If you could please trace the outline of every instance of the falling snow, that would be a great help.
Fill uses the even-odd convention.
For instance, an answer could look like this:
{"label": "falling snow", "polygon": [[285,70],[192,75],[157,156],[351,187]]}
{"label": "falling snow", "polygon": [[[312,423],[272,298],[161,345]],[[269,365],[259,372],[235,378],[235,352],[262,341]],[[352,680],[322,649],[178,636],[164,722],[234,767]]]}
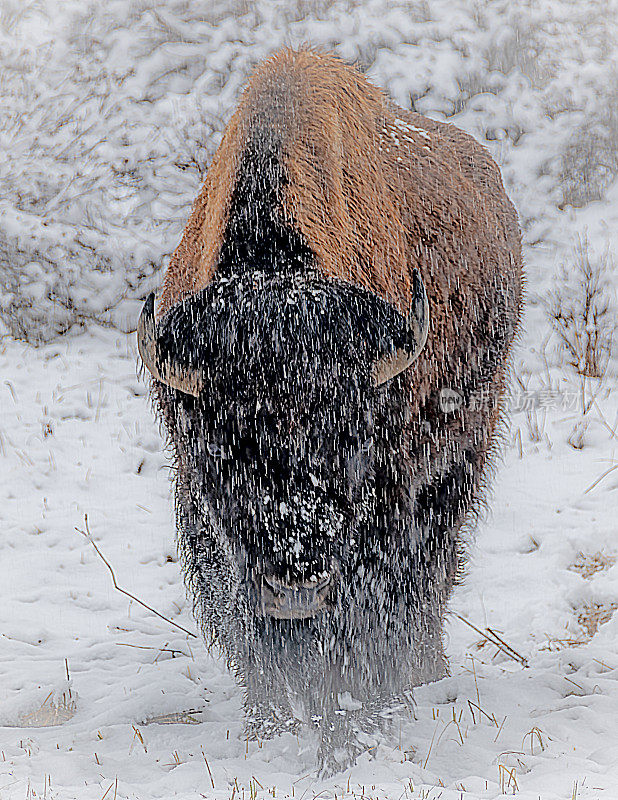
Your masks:
{"label": "falling snow", "polygon": [[[516,795],[524,800],[599,800],[618,797],[617,685],[616,438],[615,362],[605,383],[588,382],[595,399],[580,450],[571,445],[581,386],[554,351],[542,303],[557,267],[570,253],[575,232],[586,230],[594,252],[618,245],[618,189],[611,172],[612,130],[612,4],[544,2],[523,7],[503,2],[413,4],[376,0],[327,4],[306,16],[304,3],[258,2],[236,21],[214,1],[211,19],[202,19],[194,3],[41,3],[30,6],[6,0],[0,12],[4,94],[1,148],[11,156],[1,192],[0,293],[4,323],[13,333],[50,342],[37,348],[4,335],[0,344],[0,522],[0,549],[4,575],[0,605],[0,799],[84,800],[172,798],[384,798],[472,800]],[[408,708],[398,709],[394,734],[368,746],[352,767],[328,779],[316,774],[316,734],[307,726],[263,742],[245,739],[243,695],[221,658],[202,647],[184,590],[173,537],[174,521],[168,456],[136,367],[134,326],[140,299],[159,284],[164,256],[173,248],[220,130],[252,63],[289,38],[334,46],[347,60],[362,59],[373,79],[406,106],[413,89],[418,110],[452,121],[482,138],[499,162],[524,224],[529,302],[515,365],[529,387],[513,396],[511,429],[486,514],[476,531],[466,578],[454,593],[446,628],[451,677],[417,688]],[[385,141],[428,147],[427,133],[398,119]],[[315,513],[314,494],[285,505],[285,514],[305,522]],[[94,542],[113,570],[117,585],[187,630],[181,630],[117,590]],[[355,715],[361,702],[350,692],[338,693],[338,713]],[[226,445],[213,438],[204,444],[213,459],[227,459]],[[56,335],[77,321],[88,327]],[[299,293],[289,292],[285,303],[298,305]],[[319,570],[306,581],[321,582],[327,574]],[[322,481],[311,474],[310,485],[318,493]],[[584,153],[580,142],[598,144]]]}

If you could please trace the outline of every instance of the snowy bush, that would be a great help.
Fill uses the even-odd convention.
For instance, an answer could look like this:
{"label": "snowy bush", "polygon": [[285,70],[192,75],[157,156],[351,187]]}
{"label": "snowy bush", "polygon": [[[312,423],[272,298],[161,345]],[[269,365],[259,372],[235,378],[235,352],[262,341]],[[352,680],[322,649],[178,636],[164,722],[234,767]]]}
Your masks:
{"label": "snowy bush", "polygon": [[37,0],[3,0],[0,16],[0,315],[11,333],[34,342],[50,338],[74,324],[93,318],[129,329],[134,325],[139,299],[158,285],[162,268],[178,240],[192,202],[246,77],[256,63],[282,45],[307,42],[336,52],[348,61],[355,61],[400,104],[459,125],[488,145],[501,166],[530,243],[546,238],[560,209],[601,199],[617,174],[616,36],[608,21],[616,18],[616,0],[538,0],[522,4],[501,0],[226,0]]}
{"label": "snowy bush", "polygon": [[557,335],[560,347],[568,364],[582,377],[603,378],[610,360],[618,326],[618,311],[612,279],[615,269],[610,253],[605,252],[598,258],[591,250],[587,239],[581,239],[574,249],[572,264],[562,266],[559,281],[549,295],[547,310],[551,326]]}

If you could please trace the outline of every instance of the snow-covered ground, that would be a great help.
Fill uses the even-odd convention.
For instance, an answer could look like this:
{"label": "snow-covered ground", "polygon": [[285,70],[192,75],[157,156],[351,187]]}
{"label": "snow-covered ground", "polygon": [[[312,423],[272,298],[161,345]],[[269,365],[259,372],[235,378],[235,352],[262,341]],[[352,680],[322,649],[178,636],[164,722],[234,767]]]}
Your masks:
{"label": "snow-covered ground", "polygon": [[[36,349],[5,337],[0,349],[0,548],[3,580],[0,585],[0,796],[1,800],[135,798],[359,798],[492,798],[512,794],[529,799],[618,798],[618,616],[595,628],[595,618],[607,619],[618,602],[616,527],[618,472],[612,472],[586,491],[615,461],[616,440],[595,413],[581,451],[566,444],[577,413],[568,386],[549,410],[537,410],[543,441],[530,443],[525,411],[513,412],[513,438],[495,484],[491,515],[480,525],[465,583],[456,590],[447,634],[452,677],[416,690],[414,717],[402,718],[395,739],[362,756],[351,770],[325,781],[316,776],[312,738],[288,735],[260,744],[243,741],[241,693],[217,656],[206,653],[201,641],[170,625],[113,587],[111,572],[83,534],[87,527],[121,587],[185,628],[193,630],[175,554],[171,498],[166,458],[143,385],[137,377],[134,339],[114,331],[92,328]],[[480,635],[489,627],[519,654],[508,656]],[[598,395],[603,416],[612,427],[612,396]]]}
{"label": "snow-covered ground", "polygon": [[[618,248],[617,0],[537,0],[523,4],[505,0],[220,0],[0,0],[0,607],[0,800],[50,800],[315,798],[460,800],[514,795],[531,800],[618,799],[618,613],[618,488],[617,346],[602,384],[588,379],[584,440],[572,431],[582,420],[579,379],[551,335],[543,303],[562,280],[563,295],[578,291],[573,246],[585,236],[593,261]],[[528,282],[525,334],[513,361],[522,382],[512,400],[512,429],[487,514],[475,535],[466,579],[454,594],[447,634],[452,677],[416,690],[415,707],[392,740],[363,755],[352,769],[327,781],[317,778],[311,737],[286,736],[258,744],[244,741],[241,693],[219,659],[195,639],[176,557],[168,462],[137,370],[133,326],[141,299],[157,285],[243,82],[254,64],[278,46],[303,42],[320,45],[359,65],[400,103],[461,126],[485,143],[499,162],[523,224]],[[603,279],[615,319],[618,276],[610,255]],[[38,348],[10,338],[8,333],[48,343]],[[563,264],[569,280],[554,279]]]}

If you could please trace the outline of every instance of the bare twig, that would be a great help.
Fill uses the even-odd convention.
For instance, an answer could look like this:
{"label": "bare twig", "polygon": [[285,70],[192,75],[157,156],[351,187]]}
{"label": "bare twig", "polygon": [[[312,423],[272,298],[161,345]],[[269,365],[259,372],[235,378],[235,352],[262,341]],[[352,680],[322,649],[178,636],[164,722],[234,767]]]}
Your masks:
{"label": "bare twig", "polygon": [[[423,768],[425,769],[429,760],[432,750],[434,743],[435,738],[440,720],[438,719],[431,739],[427,755],[423,764]],[[450,722],[446,724],[450,726]]]}
{"label": "bare twig", "polygon": [[512,657],[518,660],[523,659],[525,662],[525,658],[521,655],[501,637],[498,634],[494,629],[487,627],[486,630],[498,641],[506,648],[510,651]]}
{"label": "bare twig", "polygon": [[163,648],[157,647],[148,646],[117,642],[116,645],[119,646],[125,646],[130,647],[136,649],[157,651],[157,653],[161,653],[168,652],[172,654],[172,659],[179,655],[189,658],[183,651],[176,649],[172,649],[164,647]]}
{"label": "bare twig", "polygon": [[615,464],[599,476],[584,492],[584,495],[588,493],[598,485],[605,477],[618,468],[618,464]]}
{"label": "bare twig", "polygon": [[616,432],[618,427],[618,421],[612,429],[609,424],[605,418],[597,402],[596,401],[596,396],[592,401],[597,410],[600,419],[602,424],[606,427],[610,434],[610,437],[618,439]]}
{"label": "bare twig", "polygon": [[95,542],[89,529],[88,519],[88,515],[84,514],[85,531],[76,527],[75,530],[86,538],[91,544],[100,558],[109,570],[114,588],[118,591],[126,596],[171,625],[181,630],[188,635],[194,638],[198,638],[196,634],[170,619],[153,608],[137,597],[118,585],[113,568],[109,562],[105,557]]}
{"label": "bare twig", "polygon": [[450,613],[470,627],[491,644],[492,644],[507,656],[519,663],[526,668],[529,666],[526,658],[519,653],[511,646],[500,637],[491,629],[486,628],[484,632],[455,611]]}

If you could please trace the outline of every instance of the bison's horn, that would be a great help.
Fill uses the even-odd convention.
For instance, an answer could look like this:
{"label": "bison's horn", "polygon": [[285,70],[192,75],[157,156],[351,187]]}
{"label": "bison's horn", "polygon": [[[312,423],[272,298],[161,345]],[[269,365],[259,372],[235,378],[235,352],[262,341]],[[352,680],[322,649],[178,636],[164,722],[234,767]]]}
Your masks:
{"label": "bison's horn", "polygon": [[155,379],[179,391],[196,396],[200,393],[203,385],[203,378],[197,371],[185,368],[176,363],[170,354],[162,353],[159,340],[159,326],[155,318],[155,294],[151,293],[145,302],[140,316],[137,328],[137,340],[138,350],[143,363]]}
{"label": "bison's horn", "polygon": [[375,386],[380,386],[408,368],[416,359],[427,341],[429,322],[429,309],[427,296],[424,284],[418,270],[414,268],[413,275],[412,298],[410,310],[406,320],[406,329],[402,338],[409,343],[405,346],[399,347],[375,360],[372,367],[372,378]]}

